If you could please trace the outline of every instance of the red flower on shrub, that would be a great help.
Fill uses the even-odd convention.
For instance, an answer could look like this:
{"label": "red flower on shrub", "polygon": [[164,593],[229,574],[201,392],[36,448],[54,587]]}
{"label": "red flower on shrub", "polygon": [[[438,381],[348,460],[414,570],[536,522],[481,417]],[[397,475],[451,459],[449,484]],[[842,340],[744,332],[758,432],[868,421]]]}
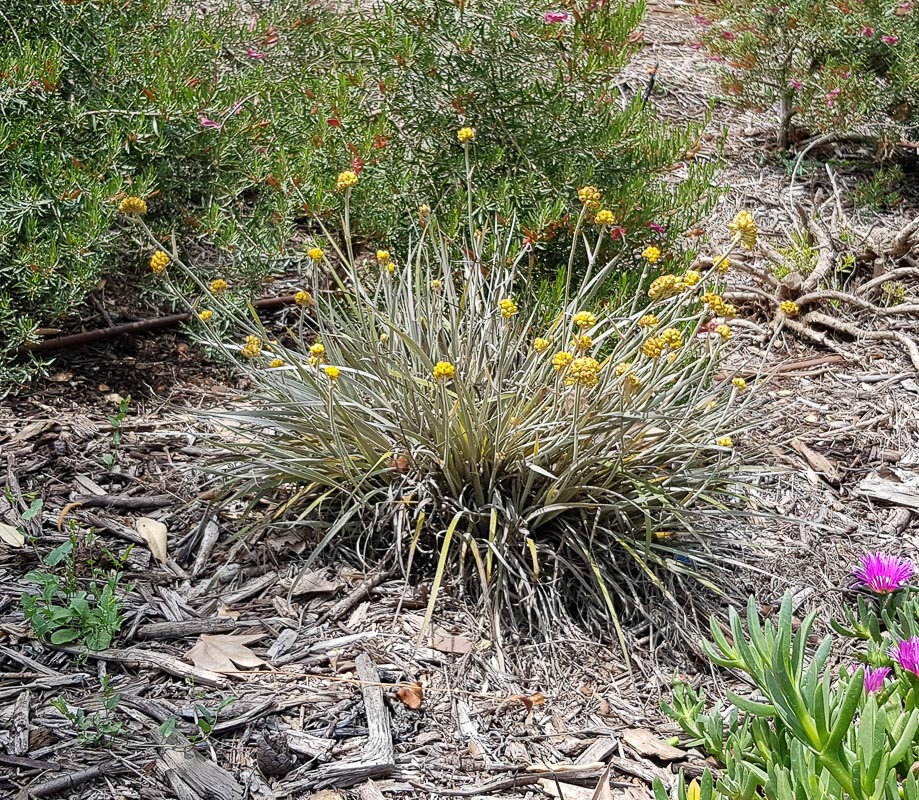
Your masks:
{"label": "red flower on shrub", "polygon": [[881,40],[884,44],[891,45],[891,46],[897,44],[899,40],[898,36],[891,34],[881,36]]}

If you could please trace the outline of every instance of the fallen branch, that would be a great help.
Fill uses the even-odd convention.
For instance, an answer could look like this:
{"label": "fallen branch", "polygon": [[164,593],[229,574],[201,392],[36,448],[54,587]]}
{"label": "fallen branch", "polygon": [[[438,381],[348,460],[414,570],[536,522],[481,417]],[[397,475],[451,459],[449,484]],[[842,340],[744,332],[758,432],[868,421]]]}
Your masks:
{"label": "fallen branch", "polygon": [[132,771],[122,765],[115,765],[110,762],[104,762],[90,768],[68,774],[33,787],[26,787],[19,793],[17,800],[26,800],[30,798],[42,798],[72,789],[94,779],[105,776],[112,776],[128,773]]}

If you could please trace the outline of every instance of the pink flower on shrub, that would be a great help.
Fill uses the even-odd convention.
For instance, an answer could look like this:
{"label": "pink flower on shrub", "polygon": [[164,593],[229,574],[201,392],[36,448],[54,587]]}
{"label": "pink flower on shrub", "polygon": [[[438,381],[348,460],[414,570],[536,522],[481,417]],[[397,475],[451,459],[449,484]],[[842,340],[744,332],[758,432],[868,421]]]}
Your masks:
{"label": "pink flower on shrub", "polygon": [[737,39],[737,34],[731,31],[726,31],[722,33],[722,37],[728,41],[733,41]]}
{"label": "pink flower on shrub", "polygon": [[866,693],[876,692],[881,690],[886,679],[890,675],[893,670],[889,667],[885,667],[873,668],[866,665],[864,676],[864,688]]}
{"label": "pink flower on shrub", "polygon": [[249,47],[246,51],[246,54],[249,58],[258,59],[260,60],[265,58],[265,53],[258,51],[254,48]]}
{"label": "pink flower on shrub", "polygon": [[891,45],[891,46],[897,44],[899,40],[898,36],[891,34],[881,36],[881,40],[884,44]]}
{"label": "pink flower on shrub", "polygon": [[863,554],[860,559],[860,565],[853,573],[860,583],[872,591],[879,594],[886,594],[894,592],[900,589],[909,582],[914,572],[914,566],[910,562],[893,555],[878,552]]}
{"label": "pink flower on shrub", "polygon": [[871,26],[865,26],[860,29],[860,33],[867,38],[872,38],[875,33],[875,29]]}
{"label": "pink flower on shrub", "polygon": [[230,110],[230,115],[234,116],[238,114],[244,106],[245,100],[238,100],[233,106]]}
{"label": "pink flower on shrub", "polygon": [[842,90],[839,88],[835,88],[825,94],[825,99],[828,106],[833,106],[836,99]]}
{"label": "pink flower on shrub", "polygon": [[199,123],[202,128],[211,129],[217,129],[221,128],[221,124],[213,120],[202,114],[203,115],[199,115]]}
{"label": "pink flower on shrub", "polygon": [[660,234],[664,234],[667,230],[665,228],[657,223],[653,221],[649,223],[649,228],[656,232]]}
{"label": "pink flower on shrub", "polygon": [[546,24],[554,24],[567,22],[570,16],[568,12],[564,11],[553,11],[549,12],[546,12],[543,17],[543,22]]}
{"label": "pink flower on shrub", "polygon": [[897,663],[903,669],[919,676],[919,637],[911,637],[910,639],[902,641],[892,646],[888,652],[889,657]]}
{"label": "pink flower on shrub", "polygon": [[697,24],[707,27],[713,25],[712,20],[707,17],[703,15],[696,15],[694,18]]}
{"label": "pink flower on shrub", "polygon": [[802,88],[802,84],[801,81],[795,79],[791,79],[790,83],[792,87],[796,89],[796,90],[800,90]]}

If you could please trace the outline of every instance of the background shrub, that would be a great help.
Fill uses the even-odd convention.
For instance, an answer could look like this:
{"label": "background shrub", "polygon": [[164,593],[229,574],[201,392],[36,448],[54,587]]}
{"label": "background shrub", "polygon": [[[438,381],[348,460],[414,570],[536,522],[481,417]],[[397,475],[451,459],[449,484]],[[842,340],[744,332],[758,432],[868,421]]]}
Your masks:
{"label": "background shrub", "polygon": [[699,17],[701,40],[721,66],[724,92],[744,107],[765,110],[778,109],[778,147],[787,148],[792,123],[807,131],[862,131],[878,135],[916,134],[919,124],[919,15],[914,0],[744,0],[738,3],[721,1],[701,3]]}

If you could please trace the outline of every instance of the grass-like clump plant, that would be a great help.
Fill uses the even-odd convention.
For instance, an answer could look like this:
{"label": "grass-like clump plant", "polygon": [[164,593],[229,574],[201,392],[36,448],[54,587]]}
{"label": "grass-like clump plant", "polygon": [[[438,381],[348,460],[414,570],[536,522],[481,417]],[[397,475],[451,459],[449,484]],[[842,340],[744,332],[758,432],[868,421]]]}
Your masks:
{"label": "grass-like clump plant", "polygon": [[[235,496],[249,498],[262,523],[287,519],[314,536],[312,558],[337,541],[357,542],[361,553],[393,553],[407,571],[421,558],[436,563],[438,586],[450,562],[456,574],[469,567],[493,609],[515,610],[536,628],[573,606],[585,617],[609,617],[635,577],[644,576],[669,592],[669,576],[694,575],[710,582],[728,548],[733,528],[723,511],[738,472],[733,449],[745,380],[716,374],[733,310],[718,294],[728,252],[707,272],[658,273],[661,250],[651,244],[643,249],[644,269],[634,282],[651,288],[608,296],[623,259],[599,259],[614,220],[598,187],[583,186],[575,232],[588,267],[582,281],[563,269],[554,291],[537,297],[529,274],[531,250],[512,221],[476,228],[470,162],[468,227],[462,237],[449,236],[426,205],[418,210],[414,235],[404,251],[359,255],[349,235],[350,198],[360,179],[348,170],[333,183],[342,194],[344,244],[328,236],[306,247],[312,267],[303,277],[297,320],[276,338],[237,305],[221,280],[200,283],[196,300],[200,336],[232,358],[256,388],[252,408],[213,417],[229,434],[221,440],[232,454],[217,471]],[[162,281],[195,274],[165,244],[152,240]],[[732,224],[734,246],[754,246],[757,226],[743,211]],[[469,158],[476,131],[464,127],[457,134]],[[141,214],[130,214],[147,233]]]}
{"label": "grass-like clump plant", "polygon": [[663,708],[686,732],[689,746],[700,747],[722,765],[719,779],[681,785],[680,800],[727,798],[731,800],[814,798],[818,800],[916,800],[919,794],[915,764],[919,761],[919,611],[911,563],[894,556],[878,553],[864,555],[855,574],[860,585],[842,619],[830,619],[832,628],[854,644],[854,648],[835,648],[833,636],[825,636],[813,652],[809,642],[818,613],[810,612],[798,626],[794,621],[792,593],[787,594],[775,619],[762,621],[752,597],[745,618],[731,609],[727,632],[713,619],[711,623],[712,642],[705,647],[714,664],[744,673],[755,689],[754,698],[728,693],[728,706],[717,702],[710,709],[705,695],[683,682],[676,683],[672,702]]}

